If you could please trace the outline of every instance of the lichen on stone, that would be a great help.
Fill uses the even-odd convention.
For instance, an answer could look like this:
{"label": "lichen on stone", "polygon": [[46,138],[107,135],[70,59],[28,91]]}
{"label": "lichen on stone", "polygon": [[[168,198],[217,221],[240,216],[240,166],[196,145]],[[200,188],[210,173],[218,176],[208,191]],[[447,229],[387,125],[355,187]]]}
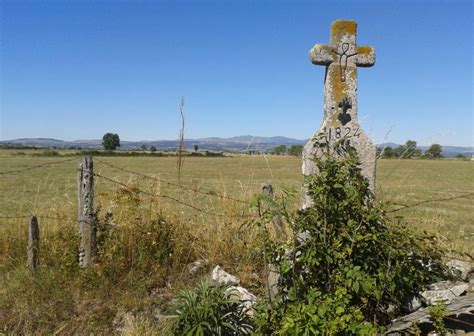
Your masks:
{"label": "lichen on stone", "polygon": [[373,51],[373,47],[369,46],[358,46],[357,49],[357,53],[363,55],[370,55]]}
{"label": "lichen on stone", "polygon": [[342,36],[347,35],[355,35],[357,30],[357,24],[355,21],[347,20],[337,20],[332,24],[331,29],[331,42],[336,42],[341,40]]}

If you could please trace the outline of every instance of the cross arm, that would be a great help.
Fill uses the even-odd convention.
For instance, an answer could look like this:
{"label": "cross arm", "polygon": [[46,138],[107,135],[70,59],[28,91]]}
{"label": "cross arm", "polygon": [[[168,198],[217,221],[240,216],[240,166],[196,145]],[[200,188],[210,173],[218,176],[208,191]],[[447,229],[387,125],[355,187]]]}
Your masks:
{"label": "cross arm", "polygon": [[318,65],[326,65],[326,66],[330,64],[334,61],[332,48],[329,45],[317,44],[310,50],[310,58],[312,63]]}
{"label": "cross arm", "polygon": [[358,46],[357,48],[356,65],[360,67],[370,67],[374,65],[375,63],[375,50],[373,47],[369,46]]}

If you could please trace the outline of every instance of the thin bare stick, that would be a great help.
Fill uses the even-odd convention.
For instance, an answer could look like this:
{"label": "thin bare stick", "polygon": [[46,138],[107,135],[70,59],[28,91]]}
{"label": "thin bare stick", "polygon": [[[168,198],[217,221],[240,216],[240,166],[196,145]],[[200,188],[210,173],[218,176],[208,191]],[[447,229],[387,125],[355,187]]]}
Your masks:
{"label": "thin bare stick", "polygon": [[178,183],[180,183],[181,172],[183,164],[184,158],[183,154],[184,150],[184,128],[185,124],[184,113],[184,97],[185,96],[181,97],[180,109],[181,123],[180,135],[179,140],[180,141],[179,145],[178,156],[178,170],[177,168],[178,176]]}

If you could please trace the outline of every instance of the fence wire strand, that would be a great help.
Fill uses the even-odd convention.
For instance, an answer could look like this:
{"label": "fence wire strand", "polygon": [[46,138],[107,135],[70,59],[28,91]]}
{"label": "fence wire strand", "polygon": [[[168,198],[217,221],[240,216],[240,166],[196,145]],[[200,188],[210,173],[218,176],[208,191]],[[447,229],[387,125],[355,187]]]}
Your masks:
{"label": "fence wire strand", "polygon": [[[33,217],[35,217],[39,219],[50,219],[54,220],[73,221],[80,223],[84,223],[91,226],[91,222],[87,220],[79,220],[67,217],[54,217],[45,215],[41,215],[31,214],[28,215],[24,214],[26,215],[8,216],[0,216],[0,219],[30,219]],[[109,229],[114,230],[122,230],[121,228],[116,225],[112,223],[98,221],[94,219],[93,224],[93,225],[97,227]]]}
{"label": "fence wire strand", "polygon": [[234,198],[226,196],[216,194],[209,192],[204,191],[197,189],[188,187],[175,183],[170,182],[144,174],[136,172],[120,167],[111,164],[96,158],[93,159],[98,162],[108,166],[114,169],[120,170],[128,173],[158,182],[166,184],[170,186],[176,187],[187,190],[206,195],[230,200],[244,204],[249,205],[251,204],[249,202]]}
{"label": "fence wire strand", "polygon": [[397,204],[395,204],[400,206],[400,208],[395,209],[387,211],[385,212],[390,213],[391,213],[410,208],[416,207],[425,204],[434,202],[445,201],[453,200],[457,199],[466,198],[474,196],[474,193],[470,193],[462,195],[461,195],[443,198],[426,200],[409,205]]}
{"label": "fence wire strand", "polygon": [[73,158],[67,159],[58,161],[48,162],[41,164],[25,168],[21,169],[12,170],[8,171],[0,172],[0,175],[5,175],[10,174],[12,175],[26,171],[27,171],[39,168],[50,165],[55,164],[63,163],[75,160],[77,160],[77,156]]}
{"label": "fence wire strand", "polygon": [[73,220],[72,218],[64,217],[52,217],[54,216],[32,214],[27,215],[25,214],[26,215],[8,216],[0,216],[0,219],[21,219],[30,218],[34,216],[38,218],[46,219],[61,220]]}
{"label": "fence wire strand", "polygon": [[[102,164],[118,170],[168,185],[190,191],[209,196],[217,197],[248,205],[251,205],[250,202],[235,198],[184,186],[179,184],[167,181],[141,173],[126,169],[101,160],[94,156],[94,160]],[[169,195],[161,194],[156,194],[139,189],[136,192],[152,197],[157,197],[167,199],[196,210],[202,213],[210,215],[222,217],[232,215],[227,215],[220,213],[216,213],[202,209],[194,205],[187,203]],[[461,195],[443,198],[426,200],[412,204],[393,204],[400,207],[385,212],[389,213],[397,212],[406,209],[412,208],[429,203],[436,202],[446,201],[464,198],[468,198],[474,196],[474,193],[469,193]],[[18,169],[0,172],[0,176],[9,174],[13,175],[27,171],[47,166],[69,162],[77,160],[77,156],[63,160],[53,161],[21,169]],[[129,186],[124,183],[97,173],[90,171],[93,175],[120,186],[129,189]],[[0,216],[0,219],[18,219],[31,217],[33,215],[23,215],[19,216]],[[53,217],[45,215],[36,215],[40,218],[59,220],[70,220],[70,218],[58,217]]]}
{"label": "fence wire strand", "polygon": [[[133,190],[134,192],[146,195],[151,197],[155,197],[167,199],[175,202],[182,205],[193,209],[205,214],[210,215],[221,217],[243,217],[241,216],[237,216],[227,215],[220,213],[216,213],[205,210],[198,207],[194,205],[190,204],[168,195],[162,194],[156,194],[139,189],[137,190]],[[131,188],[126,184],[121,182],[103,175],[89,171],[92,174],[97,177],[103,178],[105,180],[118,185],[125,188],[129,190]]]}

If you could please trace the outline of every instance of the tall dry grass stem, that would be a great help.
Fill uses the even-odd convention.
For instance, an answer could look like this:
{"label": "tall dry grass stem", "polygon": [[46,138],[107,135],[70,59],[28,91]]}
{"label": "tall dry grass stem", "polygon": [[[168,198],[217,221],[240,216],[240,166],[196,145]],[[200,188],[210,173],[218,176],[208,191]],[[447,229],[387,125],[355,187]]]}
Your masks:
{"label": "tall dry grass stem", "polygon": [[179,138],[179,142],[178,159],[177,164],[178,184],[180,181],[181,177],[181,173],[184,162],[184,129],[185,125],[184,110],[184,95],[181,99],[180,108],[179,108],[181,120],[181,125]]}

